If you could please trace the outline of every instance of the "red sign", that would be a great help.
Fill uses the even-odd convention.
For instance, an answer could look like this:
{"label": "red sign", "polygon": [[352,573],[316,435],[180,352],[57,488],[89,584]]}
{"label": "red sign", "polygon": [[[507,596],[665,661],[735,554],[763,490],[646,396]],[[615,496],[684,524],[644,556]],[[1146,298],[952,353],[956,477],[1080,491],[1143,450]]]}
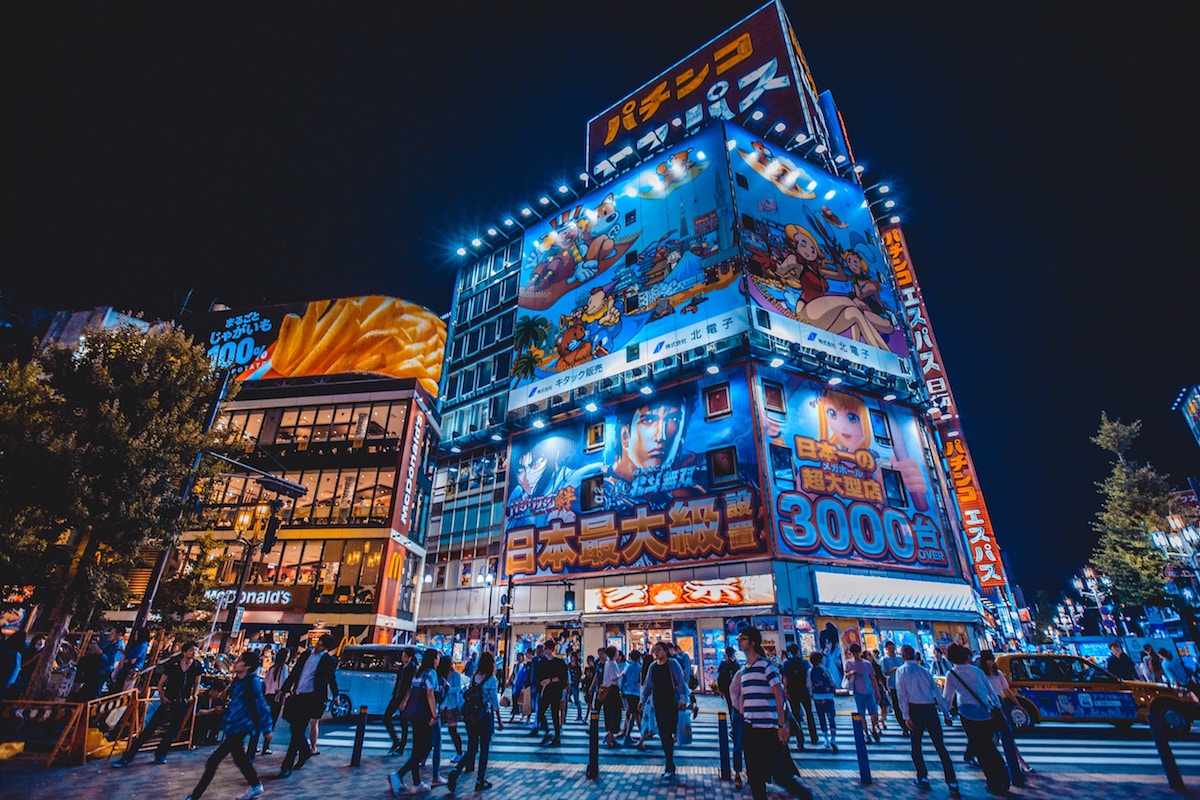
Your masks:
{"label": "red sign", "polygon": [[971,557],[981,588],[1004,587],[1006,580],[998,545],[969,451],[963,437],[947,375],[944,369],[902,232],[898,225],[889,225],[881,229],[884,247],[888,254],[898,287],[906,324],[912,335],[922,379],[933,402],[942,413],[933,420],[943,441],[943,453],[950,471],[951,482],[962,514],[962,523]]}
{"label": "red sign", "polygon": [[771,2],[588,122],[587,161],[589,172],[601,181],[639,160],[635,155],[652,150],[690,133],[711,120],[755,121],[766,127],[785,121],[790,136],[824,131],[816,103],[816,91],[779,3]]}

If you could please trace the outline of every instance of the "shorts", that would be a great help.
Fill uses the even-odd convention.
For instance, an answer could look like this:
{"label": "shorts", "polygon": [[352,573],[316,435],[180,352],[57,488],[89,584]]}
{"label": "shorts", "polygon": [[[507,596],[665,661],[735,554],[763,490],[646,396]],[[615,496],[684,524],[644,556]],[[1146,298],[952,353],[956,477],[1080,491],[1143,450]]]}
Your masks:
{"label": "shorts", "polygon": [[637,712],[638,705],[640,701],[640,696],[635,694],[624,694],[623,697],[627,713],[632,714]]}
{"label": "shorts", "polygon": [[858,693],[853,694],[857,712],[861,715],[869,714],[878,715],[879,709],[875,693],[871,692],[862,694]]}

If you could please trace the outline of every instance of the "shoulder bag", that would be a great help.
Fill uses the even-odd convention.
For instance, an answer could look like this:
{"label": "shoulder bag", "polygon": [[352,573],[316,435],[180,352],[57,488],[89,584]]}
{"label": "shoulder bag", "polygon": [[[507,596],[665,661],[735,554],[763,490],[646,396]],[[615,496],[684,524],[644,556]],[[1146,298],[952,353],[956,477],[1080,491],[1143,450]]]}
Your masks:
{"label": "shoulder bag", "polygon": [[991,721],[998,730],[1008,726],[1008,722],[1002,707],[1000,706],[991,706],[986,702],[966,683],[962,679],[952,667],[949,671],[949,675],[954,676],[958,683],[983,707],[989,709]]}

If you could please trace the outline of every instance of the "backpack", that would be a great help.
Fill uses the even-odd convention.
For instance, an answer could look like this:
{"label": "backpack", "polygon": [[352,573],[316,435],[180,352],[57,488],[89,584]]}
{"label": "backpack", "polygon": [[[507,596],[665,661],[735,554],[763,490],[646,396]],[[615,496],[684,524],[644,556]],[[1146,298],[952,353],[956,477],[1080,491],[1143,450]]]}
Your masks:
{"label": "backpack", "polygon": [[811,671],[812,695],[832,695],[835,691],[832,680],[828,672],[824,667],[818,666],[812,666]]}
{"label": "backpack", "polygon": [[463,703],[460,713],[465,722],[470,725],[477,724],[486,718],[487,710],[484,701],[482,682],[475,682],[472,677],[469,688],[464,692]]}
{"label": "backpack", "polygon": [[802,658],[798,656],[790,656],[784,663],[783,670],[786,688],[789,692],[796,693],[804,691],[808,668],[808,663]]}

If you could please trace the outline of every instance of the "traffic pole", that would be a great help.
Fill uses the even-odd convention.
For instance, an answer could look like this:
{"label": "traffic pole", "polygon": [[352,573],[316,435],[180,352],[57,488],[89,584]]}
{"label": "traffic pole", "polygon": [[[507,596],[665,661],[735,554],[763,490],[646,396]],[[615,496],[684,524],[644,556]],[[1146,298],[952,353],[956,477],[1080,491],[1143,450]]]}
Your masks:
{"label": "traffic pole", "polygon": [[588,762],[586,770],[586,777],[591,780],[597,780],[599,775],[599,713],[595,710],[589,711],[589,741]]}
{"label": "traffic pole", "polygon": [[854,712],[851,717],[861,784],[870,785],[872,780],[868,758],[864,720],[863,715]]}
{"label": "traffic pole", "polygon": [[350,764],[351,767],[360,767],[362,752],[364,746],[367,717],[367,706],[363,705],[360,709],[358,716],[355,737]]}
{"label": "traffic pole", "polygon": [[732,780],[730,761],[730,751],[728,721],[726,712],[718,712],[719,740],[720,780],[724,781],[728,781]]}
{"label": "traffic pole", "polygon": [[1177,791],[1182,791],[1186,788],[1176,761],[1169,743],[1169,734],[1161,712],[1150,712],[1148,719],[1155,745],[1171,788]]}

